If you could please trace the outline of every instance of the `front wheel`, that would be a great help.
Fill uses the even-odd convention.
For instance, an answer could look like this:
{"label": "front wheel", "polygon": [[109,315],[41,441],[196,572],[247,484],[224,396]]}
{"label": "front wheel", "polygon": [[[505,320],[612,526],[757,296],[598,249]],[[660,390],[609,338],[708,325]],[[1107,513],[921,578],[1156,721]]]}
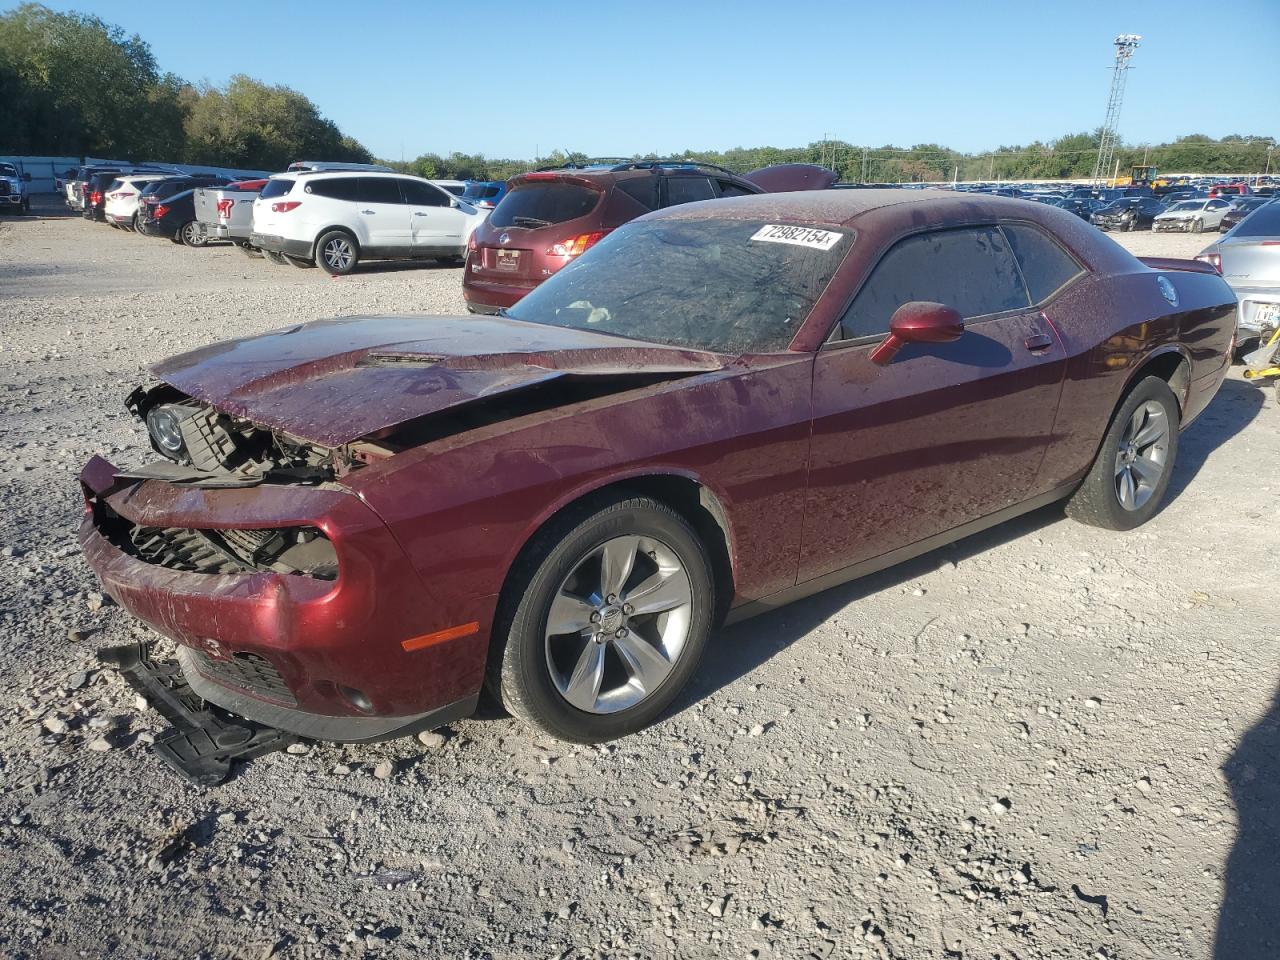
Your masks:
{"label": "front wheel", "polygon": [[327,233],[320,237],[316,244],[315,263],[331,275],[338,276],[350,274],[358,263],[359,253],[355,240],[347,233],[335,230]]}
{"label": "front wheel", "polygon": [[1200,218],[1193,221],[1191,228],[1191,232],[1195,234],[1203,233],[1204,223]]}
{"label": "front wheel", "polygon": [[1089,473],[1066,505],[1067,514],[1080,522],[1112,530],[1130,530],[1148,521],[1159,508],[1171,477],[1178,447],[1180,416],[1178,401],[1165,381],[1157,377],[1147,377],[1137,384],[1117,410]]}
{"label": "front wheel", "polygon": [[601,742],[638,731],[655,720],[674,700],[696,668],[710,634],[716,602],[709,559],[696,533],[679,514],[653,499],[618,495],[588,501],[553,520],[538,536],[513,573],[495,629],[488,684],[511,714],[559,739],[585,743]]}

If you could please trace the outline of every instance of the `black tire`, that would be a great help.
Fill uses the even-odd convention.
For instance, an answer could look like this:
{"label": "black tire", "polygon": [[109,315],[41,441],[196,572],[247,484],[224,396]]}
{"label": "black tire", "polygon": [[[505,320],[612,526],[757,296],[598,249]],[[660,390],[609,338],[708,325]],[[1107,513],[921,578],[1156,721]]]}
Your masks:
{"label": "black tire", "polygon": [[24,199],[21,205],[21,214],[25,216],[30,214],[30,199]]}
{"label": "black tire", "polygon": [[306,259],[284,254],[285,260],[293,266],[302,269],[310,269],[316,266],[314,262]]}
{"label": "black tire", "polygon": [[241,252],[247,256],[255,258],[263,258],[263,251],[246,242],[238,242],[235,244]]}
{"label": "black tire", "polygon": [[352,235],[342,230],[331,230],[322,235],[316,242],[314,257],[316,265],[331,275],[340,276],[350,274],[359,262],[359,250],[358,243]]}
{"label": "black tire", "polygon": [[139,232],[139,224],[140,220],[139,213],[135,212],[130,221],[130,228],[135,232]]}
{"label": "black tire", "polygon": [[1190,232],[1194,234],[1202,233],[1204,228],[1204,224],[1202,219],[1197,218],[1192,222]]}
{"label": "black tire", "polygon": [[208,242],[208,236],[199,221],[193,220],[183,224],[178,233],[181,242],[190,247],[205,247]]}
{"label": "black tire", "polygon": [[[711,631],[716,607],[715,587],[708,556],[696,533],[683,517],[665,505],[648,498],[617,493],[589,499],[557,517],[538,533],[513,570],[500,604],[489,661],[488,688],[511,714],[559,739],[582,743],[597,743],[617,738],[645,728],[666,710],[696,670]],[[572,705],[556,686],[546,626],[551,606],[563,583],[607,542],[632,535],[647,538],[670,552],[688,578],[690,606],[685,637],[664,678],[637,702],[614,712],[590,712]],[[641,613],[622,623],[634,629],[634,638],[644,642]],[[632,588],[650,572],[635,566],[623,584]],[[600,659],[620,657],[611,639]],[[584,650],[594,641],[586,639]]]}
{"label": "black tire", "polygon": [[[1178,401],[1165,381],[1157,377],[1147,377],[1136,384],[1117,409],[1089,472],[1078,489],[1066,503],[1066,515],[1082,523],[1117,531],[1130,530],[1146,522],[1159,510],[1175,465],[1179,439],[1180,411]],[[1163,438],[1144,448],[1153,454],[1160,452],[1162,457],[1158,477],[1143,490],[1140,485],[1130,494],[1134,499],[1133,505],[1127,507],[1122,501],[1122,459],[1128,455],[1122,445],[1139,409],[1150,410],[1149,403],[1163,408],[1165,433]],[[1142,475],[1131,470],[1129,484],[1138,483],[1133,478]],[[1141,440],[1142,430],[1138,430],[1137,439]],[[1163,452],[1156,450],[1161,443]]]}
{"label": "black tire", "polygon": [[285,261],[283,254],[272,251],[263,250],[262,252],[264,257],[272,263],[283,265]]}
{"label": "black tire", "polygon": [[172,235],[167,238],[176,245],[183,245],[183,240],[181,234],[181,229]]}

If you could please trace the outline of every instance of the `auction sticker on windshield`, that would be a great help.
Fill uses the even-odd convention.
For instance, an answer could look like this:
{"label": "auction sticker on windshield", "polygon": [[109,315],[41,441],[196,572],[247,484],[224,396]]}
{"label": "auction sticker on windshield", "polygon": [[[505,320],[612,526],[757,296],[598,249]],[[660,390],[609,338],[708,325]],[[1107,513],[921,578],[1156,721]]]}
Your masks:
{"label": "auction sticker on windshield", "polygon": [[830,250],[845,236],[840,233],[813,228],[790,225],[776,225],[770,224],[762,227],[749,239],[753,241],[791,244],[822,250]]}

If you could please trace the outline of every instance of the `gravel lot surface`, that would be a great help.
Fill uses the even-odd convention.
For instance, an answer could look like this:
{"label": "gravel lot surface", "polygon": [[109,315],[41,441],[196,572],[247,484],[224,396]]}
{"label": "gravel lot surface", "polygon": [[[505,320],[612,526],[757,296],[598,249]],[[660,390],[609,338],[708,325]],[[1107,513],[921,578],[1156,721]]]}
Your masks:
{"label": "gravel lot surface", "polygon": [[[1167,508],[1140,532],[1116,535],[1074,524],[1050,508],[910,563],[722,632],[676,712],[643,734],[599,748],[557,744],[497,715],[459,723],[432,738],[358,747],[314,746],[259,759],[214,790],[185,787],[146,747],[161,725],[94,653],[145,633],[103,596],[77,552],[78,468],[95,451],[130,465],[151,453],[121,402],[148,362],[211,341],[320,317],[366,312],[460,312],[459,269],[380,266],[343,279],[248,258],[228,246],[193,250],[64,217],[47,202],[44,217],[0,221],[0,641],[6,667],[0,685],[0,955],[16,958],[586,957],[1093,958],[1274,958],[1280,955],[1280,607],[1277,603],[1280,406],[1234,371],[1209,411],[1185,434]],[[1137,253],[1193,256],[1210,238],[1139,233],[1117,237]]]}

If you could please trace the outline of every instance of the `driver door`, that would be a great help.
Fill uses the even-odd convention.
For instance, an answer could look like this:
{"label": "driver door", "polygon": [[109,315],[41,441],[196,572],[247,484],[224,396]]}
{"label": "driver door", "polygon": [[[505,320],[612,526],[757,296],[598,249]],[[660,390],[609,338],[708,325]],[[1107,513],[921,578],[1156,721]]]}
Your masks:
{"label": "driver door", "polygon": [[[1052,327],[1034,307],[1005,235],[995,226],[918,233],[897,243],[880,261],[815,359],[811,456],[799,580],[803,582],[904,547],[1017,503],[1028,496],[1050,437],[1065,368],[1065,351]],[[874,363],[869,356],[886,335],[893,311],[908,301],[940,301],[964,315],[967,329],[958,341],[938,344],[907,344],[887,366]]]}

